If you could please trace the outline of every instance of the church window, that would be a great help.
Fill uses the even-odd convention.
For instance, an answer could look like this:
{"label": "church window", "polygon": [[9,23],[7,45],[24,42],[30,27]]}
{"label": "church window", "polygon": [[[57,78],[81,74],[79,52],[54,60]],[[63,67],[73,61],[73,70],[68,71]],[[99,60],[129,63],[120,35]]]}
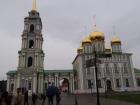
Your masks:
{"label": "church window", "polygon": [[119,87],[120,87],[120,83],[119,79],[116,79],[116,86]]}
{"label": "church window", "polygon": [[14,86],[13,82],[11,85],[11,92],[13,92]]}
{"label": "church window", "polygon": [[129,72],[127,70],[127,65],[128,64],[124,63],[124,67],[123,70],[124,68],[124,73],[125,73]]}
{"label": "church window", "polygon": [[88,79],[88,88],[89,90],[92,86],[90,85],[92,84],[90,79],[89,81]]}
{"label": "church window", "polygon": [[126,79],[126,87],[129,87],[129,81],[130,80]]}
{"label": "church window", "polygon": [[34,25],[32,23],[30,26],[30,32],[34,32]]}
{"label": "church window", "polygon": [[34,45],[34,41],[33,40],[29,40],[29,48],[33,48]]}
{"label": "church window", "polygon": [[30,57],[28,59],[28,67],[31,67],[33,63],[33,59],[34,58]]}
{"label": "church window", "polygon": [[109,64],[106,64],[106,73],[109,74],[110,74],[109,68]]}
{"label": "church window", "polygon": [[28,85],[28,89],[31,90],[31,81],[29,81]]}
{"label": "church window", "polygon": [[90,75],[91,73],[91,72],[90,68],[87,68],[87,75]]}
{"label": "church window", "polygon": [[139,86],[140,88],[140,78],[137,78],[137,86]]}
{"label": "church window", "polygon": [[117,65],[118,64],[114,64],[114,67],[115,73],[119,73]]}
{"label": "church window", "polygon": [[98,88],[102,88],[101,84],[101,80],[99,78],[98,82],[97,80]]}

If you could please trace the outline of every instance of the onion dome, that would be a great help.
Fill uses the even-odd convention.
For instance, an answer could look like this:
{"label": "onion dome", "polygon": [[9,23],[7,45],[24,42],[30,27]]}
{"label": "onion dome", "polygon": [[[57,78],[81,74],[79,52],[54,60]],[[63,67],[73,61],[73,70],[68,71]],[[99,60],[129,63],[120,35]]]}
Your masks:
{"label": "onion dome", "polygon": [[111,41],[111,44],[121,44],[121,40],[117,37],[113,37]]}
{"label": "onion dome", "polygon": [[90,36],[89,38],[88,36],[84,38],[82,42],[82,45],[87,44],[91,44]]}
{"label": "onion dome", "polygon": [[81,46],[77,49],[77,53],[82,53],[83,51],[83,47]]}
{"label": "onion dome", "polygon": [[104,40],[104,33],[99,31],[95,31],[90,34],[90,38],[92,41],[96,39],[103,40]]}

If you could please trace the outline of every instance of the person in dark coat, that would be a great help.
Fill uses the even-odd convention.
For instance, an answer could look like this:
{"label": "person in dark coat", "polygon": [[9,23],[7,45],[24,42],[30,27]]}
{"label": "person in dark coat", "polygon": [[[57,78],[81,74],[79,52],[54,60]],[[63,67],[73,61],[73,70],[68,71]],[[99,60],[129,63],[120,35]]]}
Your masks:
{"label": "person in dark coat", "polygon": [[41,94],[41,97],[43,101],[42,100],[42,105],[44,105],[46,97],[45,94]]}
{"label": "person in dark coat", "polygon": [[10,92],[6,97],[6,105],[11,105],[12,103],[12,94]]}
{"label": "person in dark coat", "polygon": [[60,105],[60,101],[61,99],[60,95],[61,93],[60,88],[59,90],[56,86],[56,105]]}
{"label": "person in dark coat", "polygon": [[24,94],[24,105],[28,105],[28,92],[27,90]]}
{"label": "person in dark coat", "polygon": [[49,84],[48,88],[46,92],[46,96],[48,97],[48,105],[55,105],[53,103],[53,99],[56,93],[56,89],[54,85]]}
{"label": "person in dark coat", "polygon": [[32,99],[33,105],[35,105],[37,98],[37,96],[34,92],[32,95]]}
{"label": "person in dark coat", "polygon": [[15,98],[15,104],[13,105],[22,105],[22,94],[20,90],[18,88],[17,90],[17,94]]}

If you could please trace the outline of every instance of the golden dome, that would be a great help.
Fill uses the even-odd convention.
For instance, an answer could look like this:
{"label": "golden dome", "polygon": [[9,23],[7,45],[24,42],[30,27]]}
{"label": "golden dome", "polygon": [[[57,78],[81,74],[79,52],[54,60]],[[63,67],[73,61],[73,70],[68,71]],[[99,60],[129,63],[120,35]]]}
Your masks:
{"label": "golden dome", "polygon": [[83,47],[81,45],[77,50],[78,53],[82,53],[83,51]]}
{"label": "golden dome", "polygon": [[116,43],[121,44],[121,40],[117,37],[113,37],[111,41],[111,45],[112,44]]}
{"label": "golden dome", "polygon": [[93,31],[90,35],[90,39],[93,40],[97,39],[104,40],[104,33],[99,31]]}
{"label": "golden dome", "polygon": [[91,41],[89,37],[87,36],[83,39],[82,44],[82,45],[86,43],[92,44],[91,43]]}

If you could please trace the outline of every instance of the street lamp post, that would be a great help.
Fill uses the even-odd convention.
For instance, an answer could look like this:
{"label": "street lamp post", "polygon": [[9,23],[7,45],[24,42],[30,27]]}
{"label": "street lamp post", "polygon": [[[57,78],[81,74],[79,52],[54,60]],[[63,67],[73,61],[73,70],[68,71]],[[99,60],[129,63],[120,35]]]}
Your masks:
{"label": "street lamp post", "polygon": [[96,88],[97,94],[96,92],[97,96],[97,105],[100,105],[99,92],[98,83],[98,79],[97,68],[96,61],[97,57],[96,52],[95,50],[95,58],[93,59],[95,59],[94,63],[95,69],[95,74],[96,84]]}
{"label": "street lamp post", "polygon": [[[99,88],[98,83],[98,78],[97,65],[96,63],[98,62],[99,64],[100,60],[97,59],[97,54],[98,56],[98,58],[102,58],[111,57],[112,56],[111,52],[106,52],[108,53],[104,52],[101,53],[100,51],[98,55],[96,51],[94,51],[94,56],[95,54],[94,59],[90,59],[86,61],[86,67],[90,67],[94,66],[95,68],[95,75],[96,87],[97,97],[96,95],[97,99],[97,105],[100,105],[100,99],[99,94],[99,90],[98,86]],[[98,60],[98,61],[97,62],[97,60]]]}

